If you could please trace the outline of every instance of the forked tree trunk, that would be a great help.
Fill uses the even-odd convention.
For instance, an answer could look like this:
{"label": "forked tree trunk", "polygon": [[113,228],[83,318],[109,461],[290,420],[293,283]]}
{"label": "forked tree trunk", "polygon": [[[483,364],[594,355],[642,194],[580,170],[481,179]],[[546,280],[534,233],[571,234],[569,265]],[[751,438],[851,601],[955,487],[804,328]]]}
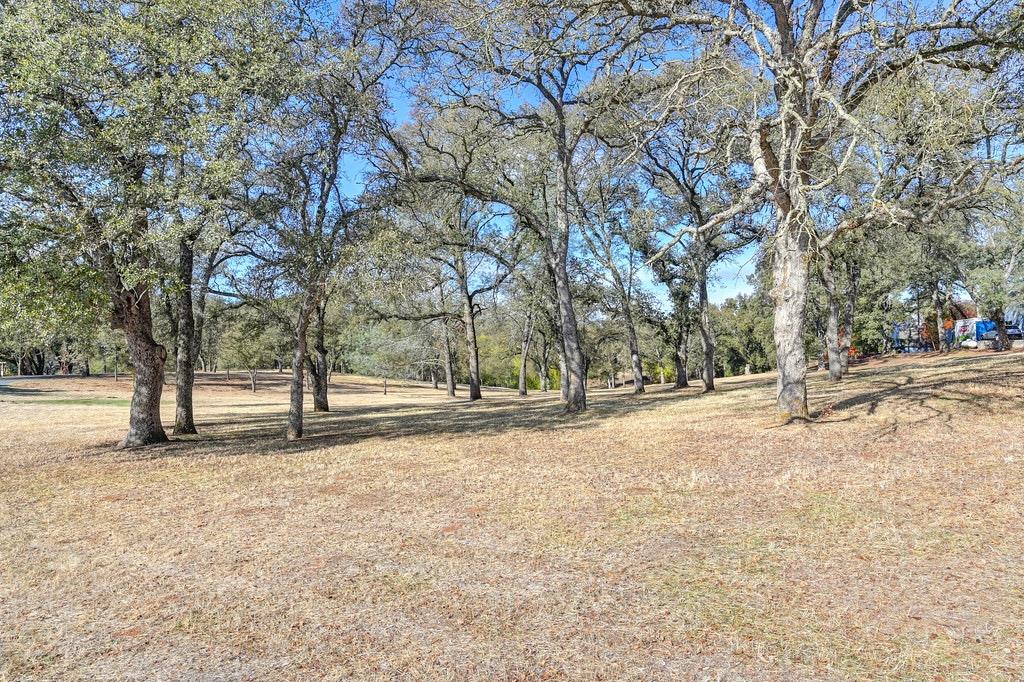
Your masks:
{"label": "forked tree trunk", "polygon": [[715,340],[710,313],[707,281],[708,273],[706,264],[702,259],[697,269],[698,289],[698,326],[701,337],[703,356],[702,379],[705,392],[715,391]]}
{"label": "forked tree trunk", "polygon": [[251,391],[255,393],[257,389],[256,381],[257,381],[257,369],[249,369],[248,372],[250,380]]}
{"label": "forked tree trunk", "polygon": [[439,388],[439,384],[438,380],[437,371],[435,367],[431,366],[429,370],[429,374],[432,387],[435,391]]}
{"label": "forked tree trunk", "polygon": [[194,243],[187,237],[179,241],[178,277],[180,289],[177,299],[177,323],[175,389],[175,416],[174,435],[196,435],[197,431],[194,420],[193,397],[197,345],[195,336],[196,328],[193,307],[193,291]]}
{"label": "forked tree trunk", "polygon": [[153,333],[150,291],[143,285],[138,285],[134,290],[121,292],[114,296],[114,327],[124,331],[131,361],[135,369],[135,379],[129,418],[129,429],[120,447],[137,447],[167,441],[160,414],[160,403],[164,381],[164,369],[167,356],[166,349],[154,340]]}
{"label": "forked tree trunk", "polygon": [[19,374],[24,375],[43,375],[45,372],[45,351],[38,349],[32,349],[23,356],[19,368]]}
{"label": "forked tree trunk", "polygon": [[809,419],[806,385],[806,353],[803,335],[805,319],[808,278],[808,253],[809,239],[805,229],[791,220],[789,216],[783,216],[783,224],[775,238],[774,249],[773,278],[774,282],[773,295],[775,306],[773,328],[778,368],[777,393],[777,404],[780,420]]}

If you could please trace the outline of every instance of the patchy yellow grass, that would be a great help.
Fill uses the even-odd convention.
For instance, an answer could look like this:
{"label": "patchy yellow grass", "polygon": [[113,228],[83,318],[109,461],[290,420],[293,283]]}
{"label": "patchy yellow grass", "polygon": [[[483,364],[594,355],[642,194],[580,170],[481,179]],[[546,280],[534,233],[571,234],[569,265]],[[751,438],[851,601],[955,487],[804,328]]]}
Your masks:
{"label": "patchy yellow grass", "polygon": [[130,382],[105,379],[18,380],[0,387],[0,678],[19,679],[632,679],[875,679],[1020,680],[1024,664],[1024,355],[963,354],[868,363],[836,387],[811,379],[815,423],[777,426],[772,411],[772,376],[724,380],[717,395],[655,389],[637,399],[620,390],[592,392],[593,409],[581,417],[564,417],[552,398],[491,391],[480,404],[451,401],[426,386],[396,386],[384,397],[378,382],[343,376],[331,385],[332,413],[308,415],[308,439],[292,445],[283,441],[286,394],[278,376],[266,374],[262,391],[249,394],[243,377],[202,376],[196,398],[201,438],[140,451],[114,451],[126,418]]}

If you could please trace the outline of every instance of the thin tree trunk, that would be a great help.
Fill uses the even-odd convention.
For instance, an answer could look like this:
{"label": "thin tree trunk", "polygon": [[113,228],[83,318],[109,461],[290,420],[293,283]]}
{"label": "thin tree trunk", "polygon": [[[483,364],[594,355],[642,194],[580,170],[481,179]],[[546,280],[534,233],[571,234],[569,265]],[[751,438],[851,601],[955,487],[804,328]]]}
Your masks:
{"label": "thin tree trunk", "polygon": [[193,399],[193,392],[195,377],[195,358],[197,349],[195,335],[196,326],[193,311],[194,242],[188,237],[179,240],[178,280],[180,288],[177,299],[176,369],[175,378],[175,416],[174,435],[196,435],[197,431],[194,420]]}
{"label": "thin tree trunk", "polygon": [[707,266],[702,255],[697,269],[698,289],[698,327],[700,332],[703,352],[703,361],[702,378],[705,392],[715,391],[715,340],[709,308],[709,300],[707,282],[708,275]]}
{"label": "thin tree trunk", "polygon": [[843,375],[840,347],[840,304],[838,296],[834,270],[831,262],[824,262],[821,267],[822,279],[827,295],[827,321],[825,335],[829,374],[828,378],[830,382],[839,381]]}
{"label": "thin tree trunk", "polygon": [[540,378],[541,391],[547,393],[550,388],[550,378],[549,374],[550,366],[550,345],[547,334],[540,332],[540,348],[539,355],[534,360],[537,372]]}
{"label": "thin tree trunk", "polygon": [[808,279],[808,255],[809,239],[804,226],[796,224],[790,216],[783,215],[783,224],[775,238],[773,272],[774,287],[773,294],[775,306],[773,329],[778,368],[777,393],[777,404],[780,420],[809,419],[806,385],[806,354],[803,336],[805,319]]}
{"label": "thin tree trunk", "polygon": [[167,356],[166,349],[154,340],[153,333],[150,291],[144,286],[138,286],[134,290],[120,292],[114,296],[114,327],[124,329],[130,358],[135,369],[135,380],[129,418],[129,429],[120,447],[137,447],[167,441],[160,414],[160,402],[164,380],[164,368]]}
{"label": "thin tree trunk", "polygon": [[475,323],[475,313],[472,299],[467,289],[464,293],[463,310],[463,321],[466,335],[469,372],[469,401],[475,401],[482,398],[481,387],[479,355]]}
{"label": "thin tree trunk", "polygon": [[676,373],[674,388],[685,388],[689,386],[688,379],[688,335],[683,329],[680,333],[675,347],[673,351],[673,361]]}
{"label": "thin tree trunk", "polygon": [[672,321],[674,325],[673,344],[673,362],[676,374],[674,388],[685,388],[689,386],[688,379],[688,350],[690,325],[689,308],[690,294],[677,289],[672,291],[675,308]]}
{"label": "thin tree trunk", "polygon": [[541,386],[542,392],[547,393],[550,389],[550,354],[551,350],[547,335],[543,336],[543,342],[541,356],[541,366],[540,370],[541,378]]}
{"label": "thin tree trunk", "polygon": [[290,387],[290,397],[286,438],[290,441],[301,439],[303,434],[304,370],[307,348],[307,334],[310,318],[316,303],[312,300],[304,302],[300,310],[295,330],[295,345],[292,363],[292,375]]}
{"label": "thin tree trunk", "polygon": [[631,309],[627,303],[623,300],[624,310],[624,314],[627,330],[627,338],[629,349],[634,382],[634,394],[645,393],[645,386],[642,362],[639,349],[638,339]]}
{"label": "thin tree trunk", "polygon": [[314,313],[316,317],[314,332],[315,336],[313,364],[311,370],[311,377],[313,385],[314,412],[329,412],[327,368],[327,353],[325,341],[325,328],[326,302],[320,301],[317,306]]}
{"label": "thin tree trunk", "polygon": [[257,370],[253,369],[249,369],[249,373],[251,388],[251,392],[255,393],[257,389],[256,383],[257,377]]}
{"label": "thin tree trunk", "polygon": [[849,372],[849,357],[852,346],[852,341],[859,281],[860,275],[860,269],[857,264],[851,264],[849,272],[849,280],[847,284],[843,321],[843,326],[840,336],[840,359],[841,369],[844,376]]}
{"label": "thin tree trunk", "polygon": [[429,369],[430,380],[433,388],[435,390],[439,389],[439,385],[437,371],[435,367],[431,366]]}
{"label": "thin tree trunk", "polygon": [[939,283],[936,283],[933,293],[933,305],[936,327],[936,339],[935,350],[942,352],[944,343],[944,331],[943,324],[944,320],[943,309],[943,300],[941,291],[939,287]]}
{"label": "thin tree trunk", "polygon": [[521,343],[521,353],[519,367],[518,392],[520,396],[527,396],[527,373],[529,353],[533,332],[533,311],[528,313]]}
{"label": "thin tree trunk", "polygon": [[446,392],[449,397],[455,397],[457,387],[455,379],[454,362],[454,355],[451,337],[447,320],[443,320],[443,339],[444,367],[446,387]]}

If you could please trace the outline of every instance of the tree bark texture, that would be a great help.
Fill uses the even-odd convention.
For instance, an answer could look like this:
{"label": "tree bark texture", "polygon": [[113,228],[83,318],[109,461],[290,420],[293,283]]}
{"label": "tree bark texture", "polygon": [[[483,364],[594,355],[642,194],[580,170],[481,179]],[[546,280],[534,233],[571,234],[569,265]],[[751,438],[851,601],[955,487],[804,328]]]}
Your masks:
{"label": "tree bark texture", "polygon": [[295,345],[293,353],[287,430],[286,435],[287,440],[297,440],[303,438],[304,375],[307,347],[307,334],[309,324],[316,302],[309,297],[301,306],[295,330]]}
{"label": "tree bark texture", "polygon": [[701,337],[703,356],[702,378],[705,392],[715,391],[715,340],[709,307],[709,301],[707,281],[708,277],[708,270],[707,263],[702,259],[698,267],[698,325]]}
{"label": "tree bark texture", "polygon": [[529,352],[533,334],[533,312],[528,313],[521,342],[521,351],[519,367],[518,388],[518,394],[521,396],[527,396],[527,372],[529,357]]}
{"label": "tree bark texture", "polygon": [[803,335],[805,321],[808,279],[809,238],[804,228],[788,220],[789,216],[783,216],[783,224],[775,238],[773,272],[774,287],[773,294],[775,308],[773,328],[778,367],[777,394],[777,403],[780,420],[809,419],[806,385],[806,353]]}
{"label": "tree bark texture", "polygon": [[194,242],[188,237],[179,240],[178,278],[179,290],[177,298],[177,323],[175,385],[175,416],[174,435],[194,435],[198,433],[194,421],[193,394],[197,348],[196,341],[196,328],[193,307]]}
{"label": "tree bark texture", "polygon": [[825,334],[825,339],[828,362],[829,382],[839,381],[843,375],[841,359],[840,336],[840,304],[834,270],[831,263],[826,262],[821,265],[822,278],[827,297],[827,320]]}
{"label": "tree bark texture", "polygon": [[167,441],[160,414],[160,402],[164,381],[164,369],[167,357],[166,349],[153,338],[151,298],[148,286],[138,285],[130,290],[123,290],[113,295],[114,327],[124,330],[131,361],[135,369],[135,380],[130,409],[128,432],[121,444],[122,447],[137,447]]}

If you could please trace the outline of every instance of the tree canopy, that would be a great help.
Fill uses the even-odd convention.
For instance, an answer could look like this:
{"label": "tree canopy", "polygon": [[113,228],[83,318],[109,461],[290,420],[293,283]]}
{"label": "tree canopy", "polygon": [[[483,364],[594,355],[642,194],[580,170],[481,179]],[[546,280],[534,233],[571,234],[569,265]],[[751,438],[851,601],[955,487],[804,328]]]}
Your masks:
{"label": "tree canopy", "polygon": [[589,391],[627,384],[640,394],[653,382],[685,387],[694,378],[709,392],[722,375],[776,370],[779,419],[809,419],[805,374],[819,364],[841,381],[852,355],[894,351],[893,329],[914,319],[916,343],[947,351],[946,322],[976,312],[996,322],[1000,348],[1010,345],[1005,327],[1024,310],[1022,179],[1023,14],[1016,2],[903,3],[574,0],[299,0],[222,1],[1,0],[0,9],[0,360],[5,372],[89,371],[113,352],[107,328],[117,329],[136,379],[126,446],[165,441],[160,405],[167,358],[174,357],[175,435],[196,433],[190,390],[197,370],[250,370],[290,367],[291,397],[286,436],[301,439],[307,379],[316,410],[330,410],[327,386],[336,370],[431,381],[477,401],[485,384],[546,391],[557,384],[567,413],[584,411]]}

